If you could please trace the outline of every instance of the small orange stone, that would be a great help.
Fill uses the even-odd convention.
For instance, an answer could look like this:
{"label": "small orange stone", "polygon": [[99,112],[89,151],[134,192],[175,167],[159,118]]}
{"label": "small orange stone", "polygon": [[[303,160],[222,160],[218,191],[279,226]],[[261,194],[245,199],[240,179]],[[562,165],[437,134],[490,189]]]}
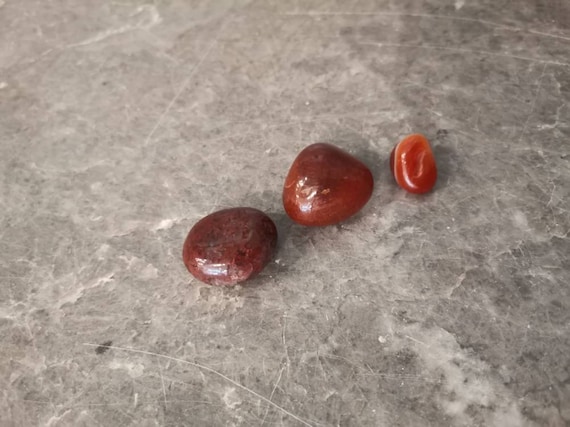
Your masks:
{"label": "small orange stone", "polygon": [[434,155],[428,140],[422,134],[414,134],[405,138],[395,146],[391,154],[390,161],[390,165],[392,173],[398,185],[409,192],[419,194],[429,192],[435,185],[437,178],[437,169]]}

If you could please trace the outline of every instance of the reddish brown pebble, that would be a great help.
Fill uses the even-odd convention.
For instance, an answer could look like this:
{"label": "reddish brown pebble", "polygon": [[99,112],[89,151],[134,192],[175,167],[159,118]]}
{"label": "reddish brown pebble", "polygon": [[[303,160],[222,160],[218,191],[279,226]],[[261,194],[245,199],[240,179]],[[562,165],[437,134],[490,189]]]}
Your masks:
{"label": "reddish brown pebble", "polygon": [[215,212],[203,218],[194,225],[187,236],[183,249],[183,259],[187,268],[192,275],[201,281],[213,285],[234,285],[252,277],[261,271],[273,256],[277,241],[277,230],[273,221],[264,213],[256,209],[240,207]]}
{"label": "reddish brown pebble", "polygon": [[392,173],[397,183],[403,188],[409,192],[419,194],[429,192],[434,186],[437,179],[437,169],[434,156],[428,140],[422,134],[414,134],[405,138],[395,146],[391,154],[390,161],[390,165]]}
{"label": "reddish brown pebble", "polygon": [[308,226],[324,226],[334,224],[347,219],[358,212],[370,199],[374,184],[372,174],[366,165],[348,153],[333,145],[322,143],[318,143],[309,146],[302,150],[294,161],[286,178],[283,193],[283,202],[286,213],[297,223]]}

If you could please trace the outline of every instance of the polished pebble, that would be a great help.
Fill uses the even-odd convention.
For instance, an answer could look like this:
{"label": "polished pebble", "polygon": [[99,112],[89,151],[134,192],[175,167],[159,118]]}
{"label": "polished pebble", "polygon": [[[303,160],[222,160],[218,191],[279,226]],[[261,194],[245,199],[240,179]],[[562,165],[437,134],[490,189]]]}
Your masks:
{"label": "polished pebble", "polygon": [[435,185],[437,178],[437,169],[434,155],[428,140],[422,134],[414,134],[407,137],[397,144],[392,151],[390,158],[390,165],[393,176],[399,186],[409,192],[419,194],[429,192]]}
{"label": "polished pebble", "polygon": [[190,273],[199,280],[208,284],[231,286],[249,279],[259,273],[266,265],[274,254],[277,242],[277,230],[273,221],[264,213],[256,209],[243,207],[238,207],[215,212],[203,218],[192,227],[185,241],[183,249],[183,260]]}
{"label": "polished pebble", "polygon": [[307,147],[300,152],[294,161],[287,175],[283,191],[283,203],[286,213],[297,223],[308,226],[324,226],[334,224],[345,220],[357,213],[370,199],[374,185],[372,174],[367,166],[359,160],[336,146],[325,143],[317,143]]}

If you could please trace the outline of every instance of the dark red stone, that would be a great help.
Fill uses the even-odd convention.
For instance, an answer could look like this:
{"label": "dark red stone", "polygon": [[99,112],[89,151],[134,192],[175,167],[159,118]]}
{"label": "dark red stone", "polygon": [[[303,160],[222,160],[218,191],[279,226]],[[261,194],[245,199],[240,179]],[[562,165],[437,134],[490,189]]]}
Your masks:
{"label": "dark red stone", "polygon": [[286,213],[296,222],[308,226],[324,226],[334,224],[347,219],[358,212],[370,199],[374,184],[372,174],[366,165],[348,153],[333,145],[324,143],[318,143],[309,146],[302,150],[294,161],[286,178],[283,193],[283,202]]}
{"label": "dark red stone", "polygon": [[270,260],[274,254],[277,242],[277,230],[273,221],[264,213],[256,209],[243,207],[239,207],[215,212],[203,218],[194,225],[187,236],[183,249],[183,260],[190,273],[201,281],[213,285],[234,285],[252,277],[261,271]]}
{"label": "dark red stone", "polygon": [[391,154],[390,161],[391,170],[394,177],[399,186],[412,193],[419,194],[429,192],[434,186],[437,179],[437,169],[434,156],[428,140],[422,134],[414,134],[405,138],[395,146]]}

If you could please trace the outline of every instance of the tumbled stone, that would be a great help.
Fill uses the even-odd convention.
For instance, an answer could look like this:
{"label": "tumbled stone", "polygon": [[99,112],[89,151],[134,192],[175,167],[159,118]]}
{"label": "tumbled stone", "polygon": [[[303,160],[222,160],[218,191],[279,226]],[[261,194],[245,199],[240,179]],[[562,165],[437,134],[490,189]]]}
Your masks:
{"label": "tumbled stone", "polygon": [[397,144],[392,151],[390,159],[390,165],[394,178],[399,186],[412,193],[419,194],[429,192],[435,185],[437,178],[437,169],[434,155],[428,140],[422,134],[414,134],[407,137]]}
{"label": "tumbled stone", "polygon": [[334,224],[345,220],[357,213],[367,203],[371,196],[374,184],[372,174],[367,166],[359,160],[336,146],[324,143],[317,143],[307,147],[301,151],[293,163],[286,178],[283,193],[283,202],[285,210],[290,217],[299,224],[310,226],[322,226]]}
{"label": "tumbled stone", "polygon": [[192,275],[201,281],[213,285],[234,285],[249,279],[257,274],[263,269],[273,256],[277,242],[277,230],[273,221],[264,213],[256,209],[244,207],[238,207],[215,212],[203,218],[194,225],[187,236],[183,249],[183,259],[187,268]]}

